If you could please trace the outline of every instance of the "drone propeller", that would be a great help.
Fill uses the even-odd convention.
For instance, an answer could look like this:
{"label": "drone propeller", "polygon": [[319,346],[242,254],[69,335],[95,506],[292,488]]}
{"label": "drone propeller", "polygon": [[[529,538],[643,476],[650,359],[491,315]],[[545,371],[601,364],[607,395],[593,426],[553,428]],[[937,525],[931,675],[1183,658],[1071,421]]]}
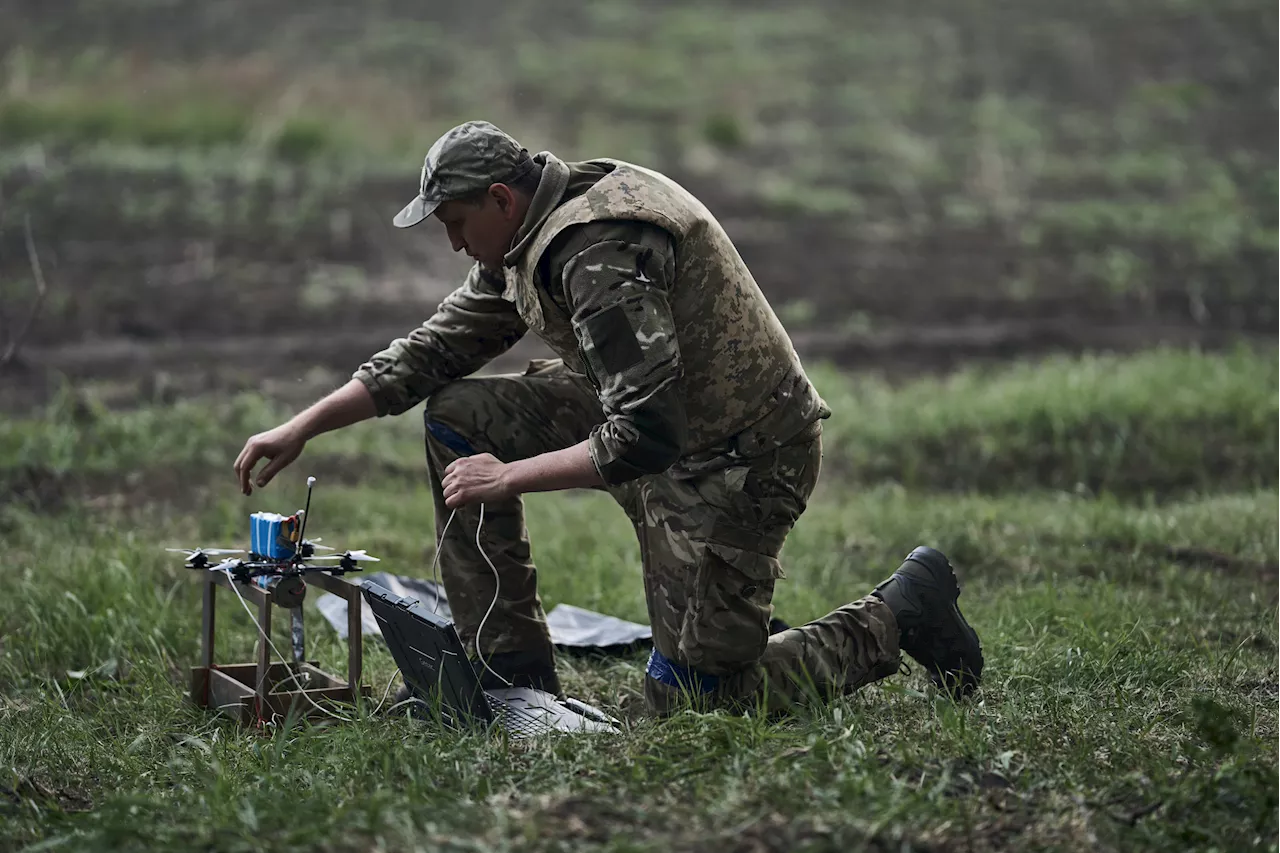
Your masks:
{"label": "drone propeller", "polygon": [[339,560],[362,561],[371,561],[376,562],[381,560],[367,554],[364,549],[353,551],[348,551],[338,555],[316,557],[315,560]]}
{"label": "drone propeller", "polygon": [[240,554],[245,552],[236,549],[202,548],[191,549],[177,548],[168,548],[167,551],[186,554],[186,564],[191,568],[200,569],[205,568],[209,565],[210,556],[232,554]]}

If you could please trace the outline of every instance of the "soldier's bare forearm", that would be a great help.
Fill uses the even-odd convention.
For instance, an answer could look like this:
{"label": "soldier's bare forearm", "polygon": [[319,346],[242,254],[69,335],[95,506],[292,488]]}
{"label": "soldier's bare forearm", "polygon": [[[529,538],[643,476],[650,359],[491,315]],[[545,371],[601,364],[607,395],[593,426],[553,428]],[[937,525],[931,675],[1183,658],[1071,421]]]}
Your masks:
{"label": "soldier's bare forearm", "polygon": [[584,441],[577,445],[510,463],[504,473],[507,484],[513,494],[600,486],[604,484],[592,460],[588,447],[588,442]]}
{"label": "soldier's bare forearm", "polygon": [[344,385],[298,414],[288,424],[306,441],[322,433],[338,429],[376,416],[376,407],[372,397],[365,385],[360,380],[352,379]]}

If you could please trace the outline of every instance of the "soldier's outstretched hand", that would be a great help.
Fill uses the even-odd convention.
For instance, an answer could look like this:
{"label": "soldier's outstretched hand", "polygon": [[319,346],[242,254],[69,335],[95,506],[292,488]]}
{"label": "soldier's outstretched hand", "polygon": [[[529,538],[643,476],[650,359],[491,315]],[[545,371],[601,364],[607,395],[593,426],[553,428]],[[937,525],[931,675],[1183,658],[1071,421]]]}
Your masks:
{"label": "soldier's outstretched hand", "polygon": [[247,441],[236,460],[234,468],[241,485],[242,493],[247,496],[251,494],[252,488],[250,481],[255,465],[262,459],[270,460],[257,476],[254,482],[259,488],[267,485],[275,475],[298,457],[307,442],[292,425],[286,423],[270,430],[253,436]]}

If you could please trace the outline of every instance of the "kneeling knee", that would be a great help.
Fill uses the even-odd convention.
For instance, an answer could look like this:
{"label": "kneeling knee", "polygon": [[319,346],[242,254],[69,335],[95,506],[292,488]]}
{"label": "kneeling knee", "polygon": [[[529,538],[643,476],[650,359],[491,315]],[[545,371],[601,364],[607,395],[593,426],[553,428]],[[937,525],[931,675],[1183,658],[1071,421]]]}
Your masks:
{"label": "kneeling knee", "polygon": [[424,405],[424,425],[429,441],[434,441],[460,456],[470,456],[479,452],[474,446],[470,437],[453,425],[465,422],[465,418],[459,417],[467,411],[464,400],[465,394],[452,384],[445,386],[427,399]]}

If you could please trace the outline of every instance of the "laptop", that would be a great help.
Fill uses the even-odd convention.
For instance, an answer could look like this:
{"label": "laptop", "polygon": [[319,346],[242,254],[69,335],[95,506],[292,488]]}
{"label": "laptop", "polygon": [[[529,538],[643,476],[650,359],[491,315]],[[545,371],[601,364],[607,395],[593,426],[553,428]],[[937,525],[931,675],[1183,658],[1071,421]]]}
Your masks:
{"label": "laptop", "polygon": [[361,583],[363,595],[411,693],[428,708],[438,708],[443,722],[454,729],[499,725],[514,737],[521,738],[556,732],[620,732],[620,722],[590,705],[571,698],[561,701],[553,694],[532,688],[514,687],[483,689],[475,666],[466,654],[453,621],[431,612],[416,599],[399,596],[367,579]]}

